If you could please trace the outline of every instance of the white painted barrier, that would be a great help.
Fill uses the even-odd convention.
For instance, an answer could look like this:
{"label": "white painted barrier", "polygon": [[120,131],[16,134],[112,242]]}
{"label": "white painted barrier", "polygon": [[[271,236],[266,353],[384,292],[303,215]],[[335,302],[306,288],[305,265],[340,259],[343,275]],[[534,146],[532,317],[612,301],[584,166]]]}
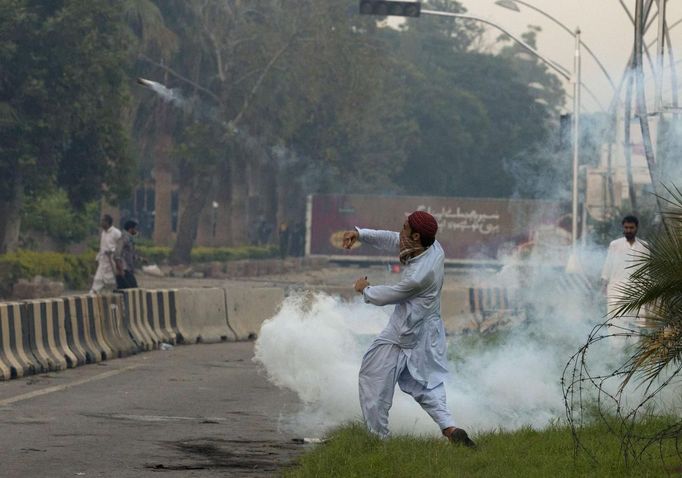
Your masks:
{"label": "white painted barrier", "polygon": [[177,309],[177,329],[182,338],[183,343],[208,343],[226,341],[233,341],[237,339],[235,333],[229,328],[227,319],[225,290],[220,288],[210,288],[192,289],[177,289],[175,305]]}
{"label": "white painted barrier", "polygon": [[235,333],[238,340],[248,340],[257,338],[262,324],[266,320],[273,317],[277,312],[284,299],[284,290],[277,287],[254,287],[238,286],[226,288],[227,311],[228,324]]}

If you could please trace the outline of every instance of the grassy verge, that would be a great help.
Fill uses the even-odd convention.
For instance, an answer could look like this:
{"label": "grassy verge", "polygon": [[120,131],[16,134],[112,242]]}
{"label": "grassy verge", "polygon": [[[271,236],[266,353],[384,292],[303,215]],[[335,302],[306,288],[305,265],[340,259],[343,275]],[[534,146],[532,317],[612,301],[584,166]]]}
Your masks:
{"label": "grassy verge", "polygon": [[[525,429],[513,432],[495,432],[482,434],[474,437],[478,445],[477,451],[450,445],[445,439],[412,437],[396,437],[383,441],[369,435],[361,425],[353,424],[339,429],[330,435],[331,439],[302,456],[297,465],[285,471],[284,476],[288,478],[317,477],[545,477],[581,477],[585,476],[606,477],[647,477],[675,475],[682,460],[674,455],[674,445],[652,446],[641,456],[639,461],[626,464],[620,451],[620,441],[602,425],[595,425],[582,429],[581,438],[599,461],[595,464],[584,452],[574,455],[574,444],[569,428],[556,426],[540,431]],[[654,433],[663,423],[659,420],[650,420],[640,426],[642,433]],[[662,462],[661,455],[668,457],[666,463]]]}

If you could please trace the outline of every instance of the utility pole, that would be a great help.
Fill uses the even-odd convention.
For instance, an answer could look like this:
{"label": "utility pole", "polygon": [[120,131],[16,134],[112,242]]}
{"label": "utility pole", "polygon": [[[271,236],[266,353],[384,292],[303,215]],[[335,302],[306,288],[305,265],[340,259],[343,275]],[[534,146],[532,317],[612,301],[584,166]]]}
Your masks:
{"label": "utility pole", "polygon": [[[646,102],[643,65],[643,37],[645,29],[646,16],[644,13],[644,7],[643,0],[636,0],[635,17],[635,40],[634,44],[635,48],[634,61],[635,67],[637,98],[637,113],[641,128],[643,143],[653,191],[655,196],[659,213],[663,212],[661,196],[657,194],[656,182],[658,177],[657,170],[657,166],[652,145],[648,117]],[[667,225],[664,217],[661,218],[664,227],[667,231]]]}
{"label": "utility pole", "polygon": [[665,44],[666,22],[666,8],[667,0],[658,0],[658,21],[657,42],[656,55],[657,63],[655,111],[658,116],[659,124],[663,113],[663,103],[662,96],[663,84],[664,66]]}
{"label": "utility pole", "polygon": [[577,244],[578,212],[578,187],[579,165],[580,133],[581,83],[581,44],[580,40],[581,32],[578,27],[575,32],[574,76],[573,79],[574,83],[573,130],[573,165],[572,210],[572,245],[574,254]]}
{"label": "utility pole", "polygon": [[[656,127],[654,144],[657,157],[658,176],[662,176],[664,169],[664,160],[665,154],[664,150],[661,146],[663,142],[664,119],[663,88],[664,68],[665,44],[666,40],[665,35],[667,30],[666,17],[666,12],[667,0],[658,0],[658,23],[657,36],[656,59],[655,98],[655,120]],[[671,64],[671,69],[674,69],[674,64]]]}

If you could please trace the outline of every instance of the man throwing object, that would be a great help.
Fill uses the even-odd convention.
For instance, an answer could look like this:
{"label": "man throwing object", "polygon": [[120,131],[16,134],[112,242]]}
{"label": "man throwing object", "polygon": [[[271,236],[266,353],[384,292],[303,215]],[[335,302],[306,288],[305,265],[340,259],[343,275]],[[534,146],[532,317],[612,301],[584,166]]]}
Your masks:
{"label": "man throwing object", "polygon": [[439,426],[444,436],[454,443],[475,447],[474,443],[463,429],[457,427],[447,406],[444,382],[447,375],[447,347],[444,328],[440,315],[440,299],[444,276],[444,251],[435,238],[439,224],[432,215],[423,211],[416,211],[407,218],[400,233],[359,228],[344,233],[343,246],[348,250],[358,241],[398,254],[404,268],[401,280],[395,285],[370,286],[366,277],[356,280],[355,290],[363,295],[365,302],[380,306],[394,304],[395,308],[386,327],[374,341],[363,358],[359,376],[359,396],[365,424],[371,432],[383,437],[388,436],[388,418],[396,382],[402,391],[412,396]]}

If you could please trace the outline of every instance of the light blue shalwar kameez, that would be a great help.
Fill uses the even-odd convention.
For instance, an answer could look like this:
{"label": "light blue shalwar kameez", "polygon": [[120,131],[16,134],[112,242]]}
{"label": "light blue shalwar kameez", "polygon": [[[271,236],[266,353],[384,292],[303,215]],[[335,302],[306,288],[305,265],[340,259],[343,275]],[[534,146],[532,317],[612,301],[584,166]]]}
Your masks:
{"label": "light blue shalwar kameez", "polygon": [[[367,286],[363,293],[365,302],[380,306],[394,304],[395,308],[386,327],[376,338],[363,358],[359,376],[359,388],[360,402],[365,424],[371,432],[383,437],[388,435],[388,416],[392,403],[396,382],[402,391],[412,396],[442,429],[456,426],[447,405],[444,381],[448,373],[446,352],[447,348],[444,328],[440,313],[440,298],[444,275],[444,251],[437,241],[420,255],[408,260],[399,282],[395,285]],[[399,249],[399,233],[358,228],[359,241],[398,255]]]}

